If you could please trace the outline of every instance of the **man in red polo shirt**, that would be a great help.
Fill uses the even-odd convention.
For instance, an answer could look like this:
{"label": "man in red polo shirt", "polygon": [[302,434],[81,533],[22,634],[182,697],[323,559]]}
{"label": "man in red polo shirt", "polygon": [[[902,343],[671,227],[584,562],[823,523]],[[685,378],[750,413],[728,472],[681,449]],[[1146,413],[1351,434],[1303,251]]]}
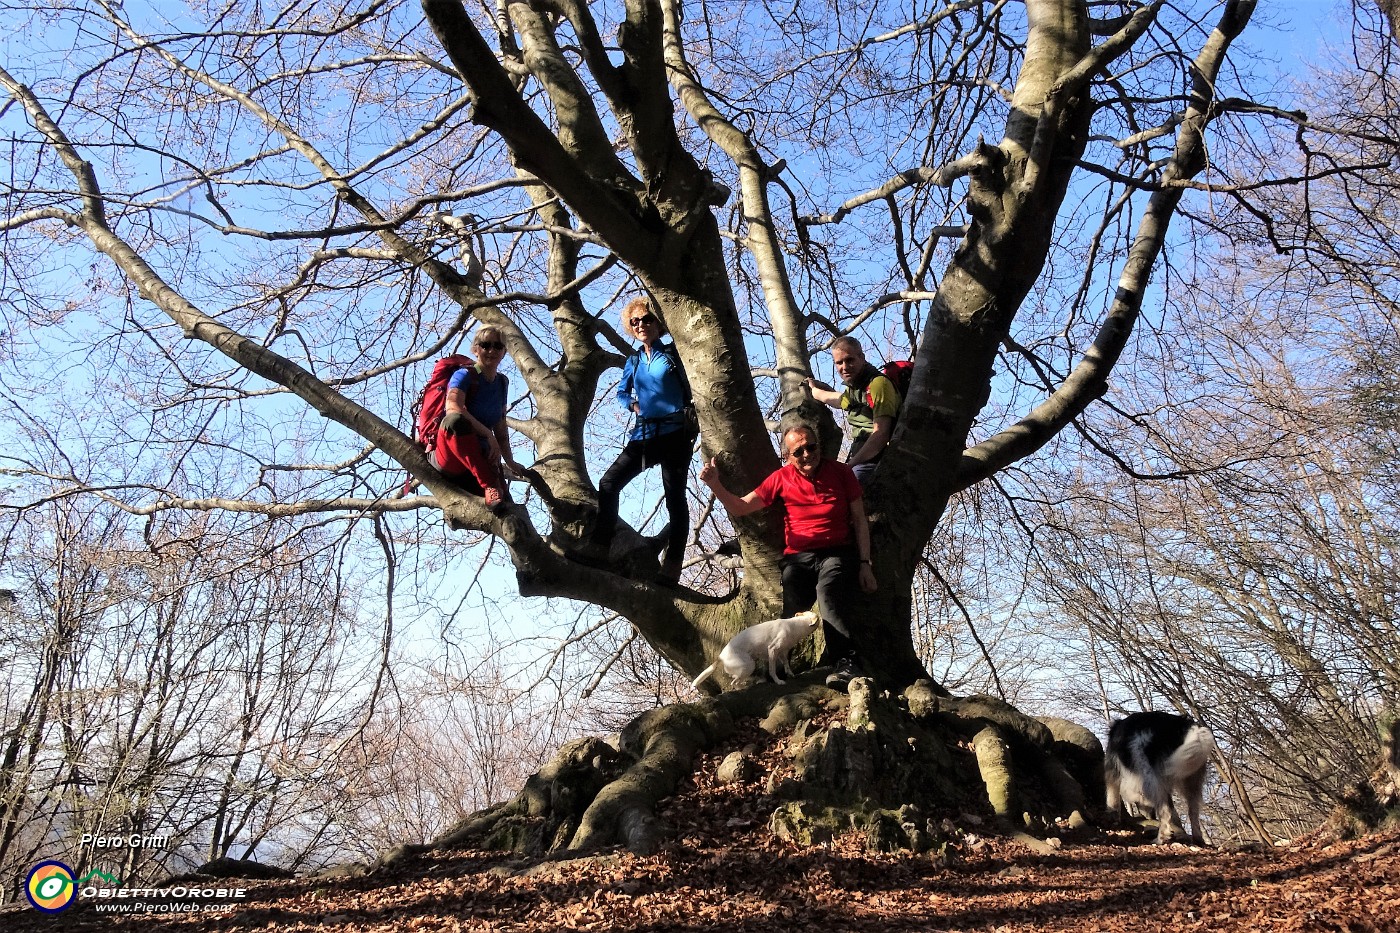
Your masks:
{"label": "man in red polo shirt", "polygon": [[835,660],[835,668],[826,680],[829,686],[842,687],[861,674],[849,627],[857,583],[866,594],[878,588],[871,564],[870,535],[861,488],[850,466],[834,460],[823,460],[815,433],[806,426],[794,426],[783,433],[782,444],[787,462],[744,497],[736,496],[723,486],[713,457],[699,475],[732,517],[740,517],[781,502],[784,508],[785,551],[780,563],[783,587],[783,616],[791,616],[817,603],[823,622],[828,656]]}

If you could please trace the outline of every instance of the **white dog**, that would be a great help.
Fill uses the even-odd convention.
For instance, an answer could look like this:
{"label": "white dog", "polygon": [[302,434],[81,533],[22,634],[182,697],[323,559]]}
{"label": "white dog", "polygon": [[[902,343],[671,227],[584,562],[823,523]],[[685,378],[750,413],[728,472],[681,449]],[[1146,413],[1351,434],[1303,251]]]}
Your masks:
{"label": "white dog", "polygon": [[785,683],[780,676],[780,667],[786,669],[788,676],[793,674],[789,661],[790,651],[816,630],[820,622],[816,612],[806,611],[789,618],[781,618],[764,622],[745,629],[736,634],[719,653],[718,660],[703,671],[693,682],[693,687],[697,687],[721,666],[734,684],[745,683],[752,678],[758,662],[766,657],[768,674],[771,680],[779,684]]}
{"label": "white dog", "polygon": [[[1178,833],[1201,845],[1207,844],[1200,821],[1200,811],[1207,764],[1216,746],[1213,734],[1205,727],[1184,716],[1159,712],[1138,712],[1112,724],[1105,759],[1105,776],[1108,808],[1114,816],[1120,815],[1120,806],[1125,805],[1131,814],[1149,807],[1158,823],[1157,843],[1167,843]],[[1189,837],[1173,802],[1173,791],[1179,791],[1186,800],[1191,827]]]}

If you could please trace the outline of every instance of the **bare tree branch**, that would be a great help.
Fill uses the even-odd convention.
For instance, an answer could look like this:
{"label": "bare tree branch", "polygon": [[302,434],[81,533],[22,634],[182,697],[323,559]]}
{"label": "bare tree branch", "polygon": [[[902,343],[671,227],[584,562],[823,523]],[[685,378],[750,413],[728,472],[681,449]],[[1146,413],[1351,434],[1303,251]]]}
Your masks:
{"label": "bare tree branch", "polygon": [[1195,61],[1194,99],[1180,130],[1173,159],[1163,172],[1163,189],[1154,194],[1143,218],[1111,308],[1094,343],[1060,388],[1017,424],[966,450],[957,478],[962,489],[1035,452],[1107,389],[1107,377],[1122,351],[1138,315],[1152,266],[1164,245],[1167,227],[1183,190],[1170,183],[1196,175],[1206,165],[1204,132],[1209,123],[1215,81],[1230,43],[1244,27],[1255,6],[1252,0],[1229,3],[1211,39]]}

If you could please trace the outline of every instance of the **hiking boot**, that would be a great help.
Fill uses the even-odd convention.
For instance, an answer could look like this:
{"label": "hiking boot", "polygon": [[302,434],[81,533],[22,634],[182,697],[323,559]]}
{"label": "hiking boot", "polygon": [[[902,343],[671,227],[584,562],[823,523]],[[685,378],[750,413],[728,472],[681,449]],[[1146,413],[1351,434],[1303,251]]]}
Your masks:
{"label": "hiking boot", "polygon": [[711,557],[712,562],[719,566],[727,569],[738,570],[743,568],[743,559],[739,540],[737,538],[724,541],[718,546]]}
{"label": "hiking boot", "polygon": [[499,516],[509,513],[510,503],[499,488],[492,487],[485,490],[483,496],[487,508],[494,514]]}
{"label": "hiking boot", "polygon": [[847,655],[838,660],[833,670],[826,678],[825,683],[827,687],[839,690],[845,690],[852,679],[865,675],[855,657]]}
{"label": "hiking boot", "polygon": [[660,531],[654,534],[644,536],[645,546],[659,561],[663,559],[667,551],[670,538],[670,526],[669,521]]}

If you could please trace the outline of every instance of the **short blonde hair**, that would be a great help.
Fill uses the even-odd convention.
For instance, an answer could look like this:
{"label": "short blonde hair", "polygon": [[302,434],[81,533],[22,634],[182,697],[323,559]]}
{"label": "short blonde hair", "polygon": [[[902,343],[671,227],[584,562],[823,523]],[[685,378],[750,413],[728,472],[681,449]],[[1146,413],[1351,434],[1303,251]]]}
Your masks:
{"label": "short blonde hair", "polygon": [[499,327],[492,325],[485,325],[478,329],[471,344],[475,347],[480,345],[487,336],[494,337],[496,341],[504,343],[504,341]]}

